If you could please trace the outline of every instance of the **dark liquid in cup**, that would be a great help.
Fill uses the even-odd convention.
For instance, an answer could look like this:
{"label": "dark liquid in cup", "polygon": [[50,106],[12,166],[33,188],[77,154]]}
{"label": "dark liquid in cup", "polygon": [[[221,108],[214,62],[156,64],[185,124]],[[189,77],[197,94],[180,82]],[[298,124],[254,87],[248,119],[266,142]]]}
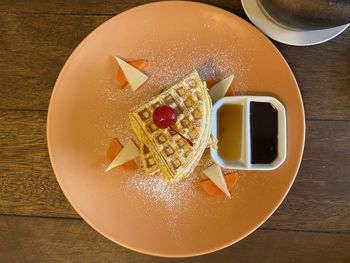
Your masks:
{"label": "dark liquid in cup", "polygon": [[273,162],[276,159],[278,151],[278,113],[276,109],[272,107],[271,103],[257,102],[250,102],[250,124],[251,146],[251,163],[256,164],[265,164]]}

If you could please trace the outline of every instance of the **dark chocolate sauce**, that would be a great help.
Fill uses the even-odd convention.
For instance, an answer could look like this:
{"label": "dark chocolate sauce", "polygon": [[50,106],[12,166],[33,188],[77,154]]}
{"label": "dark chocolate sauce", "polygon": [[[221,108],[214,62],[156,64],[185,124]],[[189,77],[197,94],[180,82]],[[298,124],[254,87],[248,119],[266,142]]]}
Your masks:
{"label": "dark chocolate sauce", "polygon": [[250,102],[250,123],[251,145],[251,164],[265,164],[273,162],[276,159],[278,151],[278,113],[276,109],[272,107],[271,103],[259,102]]}

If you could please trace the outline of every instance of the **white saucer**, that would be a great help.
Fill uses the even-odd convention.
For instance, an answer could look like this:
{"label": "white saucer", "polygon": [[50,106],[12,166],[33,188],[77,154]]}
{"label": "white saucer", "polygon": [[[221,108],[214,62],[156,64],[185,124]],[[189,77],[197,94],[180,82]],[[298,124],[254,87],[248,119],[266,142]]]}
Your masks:
{"label": "white saucer", "polygon": [[348,24],[332,28],[319,30],[311,30],[307,31],[303,30],[295,29],[282,25],[266,13],[259,5],[258,0],[241,0],[242,5],[248,17],[254,25],[258,27],[261,31],[269,37],[279,42],[291,45],[300,46],[307,46],[319,44],[325,42],[334,38],[343,32],[350,24]]}

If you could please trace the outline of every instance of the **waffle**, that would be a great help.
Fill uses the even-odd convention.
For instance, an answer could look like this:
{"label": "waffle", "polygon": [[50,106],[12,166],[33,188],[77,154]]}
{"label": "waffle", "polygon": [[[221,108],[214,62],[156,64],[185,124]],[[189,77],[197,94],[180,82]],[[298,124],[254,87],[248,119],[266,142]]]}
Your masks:
{"label": "waffle", "polygon": [[141,151],[140,155],[142,164],[144,169],[147,174],[152,175],[158,172],[159,171],[159,167],[156,162],[155,158],[146,145],[143,144],[142,143],[140,147]]}
{"label": "waffle", "polygon": [[[167,182],[176,182],[188,176],[196,167],[210,139],[211,126],[212,104],[205,85],[201,80],[196,70],[180,81],[147,102],[137,107],[129,113],[129,117],[132,127],[141,144],[141,159],[146,173],[153,174],[159,171]],[[179,132],[194,143],[192,147],[178,134],[169,128],[165,129],[160,129],[153,123],[152,116],[154,110],[161,105],[168,105],[175,109],[177,113],[177,122],[173,127]]]}

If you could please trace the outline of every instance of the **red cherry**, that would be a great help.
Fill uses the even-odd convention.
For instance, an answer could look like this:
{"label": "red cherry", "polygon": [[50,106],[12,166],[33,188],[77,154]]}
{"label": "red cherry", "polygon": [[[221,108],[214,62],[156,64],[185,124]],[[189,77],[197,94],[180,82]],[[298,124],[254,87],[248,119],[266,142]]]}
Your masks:
{"label": "red cherry", "polygon": [[170,126],[175,124],[177,120],[177,117],[175,109],[167,105],[161,105],[154,110],[153,115],[153,121],[156,126],[162,129],[164,129]]}
{"label": "red cherry", "polygon": [[185,137],[175,129],[172,125],[176,124],[177,119],[176,110],[171,107],[167,105],[161,105],[154,110],[153,115],[153,121],[155,125],[161,129],[164,129],[169,127],[171,129],[181,136],[182,138],[188,142],[190,146],[194,146],[193,145],[192,141]]}

